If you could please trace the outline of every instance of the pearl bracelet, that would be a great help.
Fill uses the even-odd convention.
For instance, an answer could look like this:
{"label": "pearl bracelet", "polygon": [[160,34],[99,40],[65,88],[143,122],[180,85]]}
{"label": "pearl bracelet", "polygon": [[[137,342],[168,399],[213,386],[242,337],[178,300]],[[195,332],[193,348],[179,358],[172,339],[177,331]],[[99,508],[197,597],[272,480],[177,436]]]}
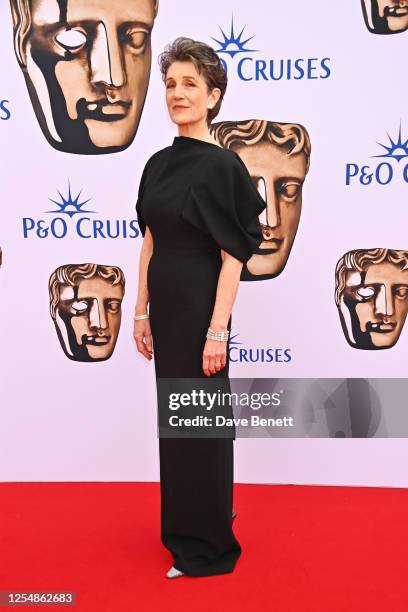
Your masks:
{"label": "pearl bracelet", "polygon": [[136,322],[138,320],[149,319],[149,314],[145,314],[141,315],[136,315],[133,317]]}
{"label": "pearl bracelet", "polygon": [[228,330],[224,331],[214,331],[210,329],[212,328],[208,328],[208,330],[206,336],[209,339],[211,339],[219,341],[227,341],[229,337],[229,332]]}

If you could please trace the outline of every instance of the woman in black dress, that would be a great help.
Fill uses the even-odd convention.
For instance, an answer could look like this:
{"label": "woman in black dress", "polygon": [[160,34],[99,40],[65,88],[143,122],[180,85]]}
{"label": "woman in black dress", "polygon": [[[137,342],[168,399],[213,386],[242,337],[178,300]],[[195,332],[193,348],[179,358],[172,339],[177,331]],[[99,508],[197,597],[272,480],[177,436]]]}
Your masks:
{"label": "woman in black dress", "polygon": [[[243,265],[257,249],[262,239],[259,216],[266,206],[244,164],[235,152],[221,148],[210,135],[208,127],[212,119],[218,114],[227,83],[226,73],[216,53],[206,44],[182,37],[177,39],[160,55],[160,65],[166,88],[166,100],[170,116],[180,131],[171,144],[149,157],[142,174],[136,207],[139,225],[144,238],[140,255],[138,296],[135,311],[134,337],[139,351],[148,359],[154,358],[156,378],[228,378],[228,341],[232,311]],[[233,510],[233,438],[168,438],[160,437],[161,541],[173,554],[174,564],[167,574],[170,578],[183,575],[206,576],[232,572],[242,550],[232,530]]]}

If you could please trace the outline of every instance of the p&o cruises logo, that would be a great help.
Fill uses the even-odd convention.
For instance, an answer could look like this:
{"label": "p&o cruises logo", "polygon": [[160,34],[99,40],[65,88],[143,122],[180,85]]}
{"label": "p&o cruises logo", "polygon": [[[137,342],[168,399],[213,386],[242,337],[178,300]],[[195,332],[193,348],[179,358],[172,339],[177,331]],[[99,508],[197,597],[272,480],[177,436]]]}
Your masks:
{"label": "p&o cruises logo", "polygon": [[221,40],[210,36],[219,46],[215,51],[231,58],[228,62],[223,57],[219,57],[227,73],[234,69],[239,79],[243,81],[267,81],[328,79],[331,75],[330,57],[320,58],[316,57],[310,58],[305,57],[284,59],[264,57],[255,59],[251,54],[260,52],[260,50],[247,46],[254,36],[244,39],[243,34],[246,26],[244,26],[238,35],[235,34],[233,18],[232,16],[230,34],[226,35],[223,29],[219,26],[223,39]]}
{"label": "p&o cruises logo", "polygon": [[382,154],[371,156],[374,159],[381,159],[381,161],[368,164],[354,163],[347,163],[345,177],[347,186],[358,184],[364,186],[375,184],[380,185],[388,185],[394,180],[404,181],[408,184],[408,139],[402,138],[402,128],[400,124],[398,138],[393,138],[387,133],[389,144],[378,143],[383,149]]}
{"label": "p&o cruises logo", "polygon": [[68,194],[64,197],[59,190],[60,201],[49,198],[57,207],[52,210],[46,210],[45,214],[54,216],[45,218],[23,217],[22,222],[24,239],[32,237],[42,239],[51,238],[62,239],[71,234],[83,239],[102,239],[135,238],[139,235],[137,219],[110,219],[94,217],[97,212],[85,206],[92,198],[80,201],[82,190],[74,197],[71,191],[71,186],[68,182]]}
{"label": "p&o cruises logo", "polygon": [[254,347],[249,347],[237,340],[238,334],[237,332],[235,335],[231,335],[229,345],[229,356],[230,362],[249,363],[289,363],[292,359],[292,351],[288,348],[276,348]]}

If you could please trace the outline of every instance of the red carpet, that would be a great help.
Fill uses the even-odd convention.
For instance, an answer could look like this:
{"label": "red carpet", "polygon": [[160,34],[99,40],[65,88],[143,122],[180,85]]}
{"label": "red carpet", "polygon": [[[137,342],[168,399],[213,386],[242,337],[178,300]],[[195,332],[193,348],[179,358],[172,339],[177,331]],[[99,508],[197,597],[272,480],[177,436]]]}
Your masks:
{"label": "red carpet", "polygon": [[[159,535],[159,486],[155,483],[1,483],[0,487],[1,503],[0,546],[0,591],[74,591],[77,595],[77,610],[93,612],[123,612],[164,610],[224,612],[255,609],[281,612],[386,611],[393,612],[406,611],[408,607],[407,563],[408,559],[408,490],[359,488],[256,485],[236,485],[234,506],[238,514],[233,527],[244,551],[233,574],[207,578],[165,578],[165,573],[171,564],[170,554],[162,547]],[[50,606],[40,609],[61,611],[70,607]],[[22,610],[34,610],[40,607],[18,606]]]}

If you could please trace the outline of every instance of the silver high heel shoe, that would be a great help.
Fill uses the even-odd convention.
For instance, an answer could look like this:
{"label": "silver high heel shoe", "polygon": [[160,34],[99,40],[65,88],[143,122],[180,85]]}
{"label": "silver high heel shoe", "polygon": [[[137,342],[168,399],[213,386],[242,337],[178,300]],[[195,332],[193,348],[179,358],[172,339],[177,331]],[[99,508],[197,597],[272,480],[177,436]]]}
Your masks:
{"label": "silver high heel shoe", "polygon": [[174,578],[185,575],[184,574],[184,573],[172,566],[169,570],[166,575],[169,578]]}

